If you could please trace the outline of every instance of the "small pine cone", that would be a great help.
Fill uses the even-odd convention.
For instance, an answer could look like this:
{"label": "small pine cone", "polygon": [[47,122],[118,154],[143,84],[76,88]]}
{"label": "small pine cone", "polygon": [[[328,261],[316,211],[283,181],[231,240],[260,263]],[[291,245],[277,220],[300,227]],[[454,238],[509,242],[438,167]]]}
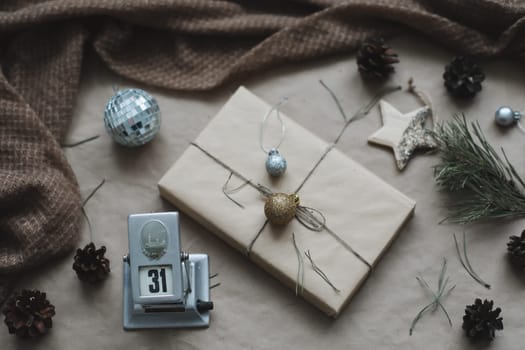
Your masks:
{"label": "small pine cone", "polygon": [[91,283],[95,283],[105,279],[108,275],[110,271],[110,263],[108,259],[104,257],[106,250],[106,246],[101,246],[101,249],[97,249],[92,241],[82,249],[79,248],[74,258],[73,268],[76,272],[79,279]]}
{"label": "small pine cone", "polygon": [[521,237],[513,235],[509,237],[509,242],[507,243],[507,247],[509,255],[510,260],[512,264],[521,269],[525,270],[525,230],[522,230]]}
{"label": "small pine cone", "polygon": [[394,64],[399,62],[398,56],[385,42],[383,38],[376,38],[365,41],[359,48],[357,54],[357,63],[359,72],[363,78],[376,79],[381,79],[385,78],[394,71],[393,63]]}
{"label": "small pine cone", "polygon": [[16,295],[6,302],[3,312],[5,316],[5,323],[9,329],[9,333],[25,338],[31,338],[46,334],[52,326],[52,318],[55,314],[55,307],[46,298],[46,294],[36,290],[22,290],[21,294]]}
{"label": "small pine cone", "polygon": [[468,337],[474,340],[492,340],[495,336],[495,331],[503,329],[502,317],[498,317],[501,311],[499,307],[493,310],[493,301],[484,300],[482,303],[481,299],[476,299],[474,304],[466,306],[465,313],[463,317],[463,323],[462,327],[465,331],[467,336]]}
{"label": "small pine cone", "polygon": [[445,71],[443,77],[445,81],[444,83],[449,93],[456,97],[467,98],[472,98],[482,89],[481,82],[484,80],[485,76],[480,66],[467,57],[460,56],[455,58],[445,67]]}

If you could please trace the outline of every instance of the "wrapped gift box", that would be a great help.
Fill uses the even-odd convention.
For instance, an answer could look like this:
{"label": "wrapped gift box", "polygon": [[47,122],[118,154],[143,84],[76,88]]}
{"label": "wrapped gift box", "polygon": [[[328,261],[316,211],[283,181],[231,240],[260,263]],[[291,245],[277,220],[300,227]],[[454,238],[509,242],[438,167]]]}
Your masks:
{"label": "wrapped gift box", "polygon": [[[241,86],[192,144],[159,181],[160,195],[192,217],[235,248],[246,254],[249,259],[270,273],[328,315],[336,317],[361,285],[414,210],[415,202],[336,149],[281,113],[286,129],[285,136],[279,150],[288,162],[288,169],[282,177],[276,179],[269,176],[265,169],[266,154],[260,148],[261,121],[272,107]],[[292,193],[298,190],[301,204],[319,210],[326,219],[326,229],[319,232],[312,231],[295,219],[285,226],[267,225],[264,210],[265,197],[253,186],[245,186],[230,195],[234,202],[224,194],[223,188],[233,170],[234,174],[227,186],[234,189],[248,179],[254,184],[261,184],[275,192]],[[269,147],[280,135],[280,127],[273,120],[266,125],[265,133]],[[319,276],[302,253],[309,250],[314,261],[338,290],[334,289]],[[299,264],[296,250],[292,241],[292,233],[304,261],[304,273],[298,275]]]}

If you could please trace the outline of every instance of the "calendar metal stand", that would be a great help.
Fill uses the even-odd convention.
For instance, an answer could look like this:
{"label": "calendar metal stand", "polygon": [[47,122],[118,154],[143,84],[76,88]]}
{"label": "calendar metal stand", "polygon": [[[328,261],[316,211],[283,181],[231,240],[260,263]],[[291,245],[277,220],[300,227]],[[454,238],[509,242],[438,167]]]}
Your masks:
{"label": "calendar metal stand", "polygon": [[209,326],[210,317],[209,310],[213,309],[213,304],[210,299],[208,254],[187,254],[180,251],[179,220],[177,211],[166,213],[140,214],[129,215],[128,222],[129,254],[124,257],[123,276],[123,326],[125,330],[156,328],[184,328],[205,327]]}

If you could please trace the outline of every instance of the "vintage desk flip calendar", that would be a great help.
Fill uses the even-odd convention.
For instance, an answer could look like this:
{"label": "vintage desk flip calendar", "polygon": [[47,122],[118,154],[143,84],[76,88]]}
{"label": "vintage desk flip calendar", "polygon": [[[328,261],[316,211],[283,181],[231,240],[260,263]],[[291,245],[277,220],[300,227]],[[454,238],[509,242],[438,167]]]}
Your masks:
{"label": "vintage desk flip calendar", "polygon": [[[381,256],[399,232],[403,224],[413,212],[416,203],[329,144],[281,113],[286,129],[286,137],[279,148],[287,156],[288,168],[285,174],[276,180],[266,173],[264,162],[266,155],[260,150],[259,135],[262,118],[272,107],[241,86],[159,182],[160,195],[192,217],[278,279],[328,315],[336,317],[371,272]],[[240,186],[244,182],[235,173],[255,184],[263,185],[275,193],[297,193],[302,205],[320,210],[326,219],[325,228],[320,232],[311,231],[295,219],[283,226],[268,224],[264,212],[265,197],[252,186],[244,186],[227,198],[222,189],[231,175],[230,187]],[[336,288],[325,283],[304,258],[304,276],[298,277],[298,256],[292,240],[292,234],[300,254],[307,251]]]}
{"label": "vintage desk flip calendar", "polygon": [[209,299],[209,277],[208,256],[204,254],[188,254],[181,251],[179,233],[179,219],[177,211],[164,213],[140,214],[130,215],[128,219],[129,249],[129,255],[125,256],[123,274],[124,281],[123,300],[123,325],[126,330],[149,328],[179,328],[206,327],[209,323],[209,312],[213,307],[213,303]]}

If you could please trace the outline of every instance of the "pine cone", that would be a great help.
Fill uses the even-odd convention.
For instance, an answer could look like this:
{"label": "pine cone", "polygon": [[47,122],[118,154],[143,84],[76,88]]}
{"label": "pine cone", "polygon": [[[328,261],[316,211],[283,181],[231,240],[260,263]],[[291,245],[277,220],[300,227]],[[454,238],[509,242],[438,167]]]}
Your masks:
{"label": "pine cone", "polygon": [[55,308],[46,298],[46,294],[36,290],[22,290],[21,294],[15,296],[6,302],[3,312],[5,316],[5,322],[11,334],[26,338],[32,338],[47,333],[48,329],[52,328],[52,318],[55,314]]}
{"label": "pine cone", "polygon": [[107,277],[110,271],[110,263],[108,259],[104,257],[107,248],[104,246],[97,250],[93,242],[91,242],[82,249],[79,248],[74,258],[73,268],[76,272],[79,279],[91,283],[95,283],[104,279]]}
{"label": "pine cone", "polygon": [[522,230],[521,237],[513,235],[509,237],[509,242],[507,243],[507,247],[511,263],[512,263],[517,267],[525,270],[525,230]]}
{"label": "pine cone", "polygon": [[374,38],[376,39],[371,39],[362,43],[357,52],[357,63],[359,72],[363,78],[380,79],[385,78],[394,71],[394,67],[392,65],[399,62],[398,56],[385,42],[383,38]]}
{"label": "pine cone", "polygon": [[482,89],[481,83],[485,77],[481,67],[467,57],[460,56],[454,58],[445,68],[443,76],[445,83],[444,83],[447,89],[453,96],[465,98],[471,98]]}
{"label": "pine cone", "polygon": [[499,307],[492,311],[493,305],[493,301],[484,300],[482,303],[481,299],[476,299],[474,304],[466,306],[465,313],[463,317],[463,323],[462,327],[465,331],[467,336],[468,337],[474,340],[481,340],[479,339],[492,340],[495,336],[495,331],[503,329],[502,317],[498,317],[501,311]]}

